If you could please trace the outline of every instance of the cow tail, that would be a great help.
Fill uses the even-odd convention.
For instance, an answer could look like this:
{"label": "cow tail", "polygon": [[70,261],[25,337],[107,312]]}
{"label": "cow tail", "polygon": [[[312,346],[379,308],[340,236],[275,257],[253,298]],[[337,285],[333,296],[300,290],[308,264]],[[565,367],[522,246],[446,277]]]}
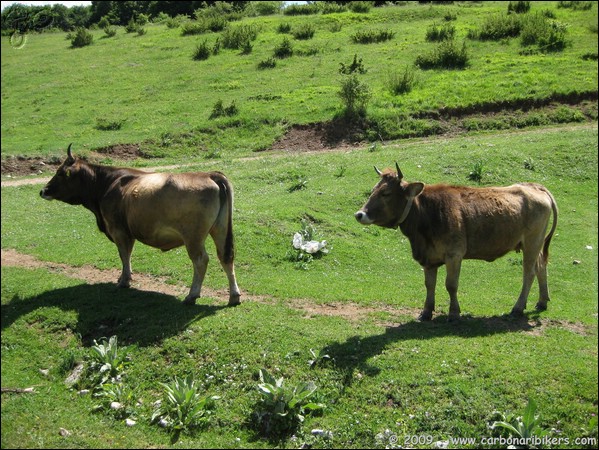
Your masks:
{"label": "cow tail", "polygon": [[233,209],[233,190],[232,186],[225,176],[221,173],[217,172],[211,177],[215,181],[219,188],[220,208],[218,219],[219,224],[226,224],[226,235],[224,252],[223,257],[223,263],[229,264],[233,262],[235,253],[232,221]]}
{"label": "cow tail", "polygon": [[551,229],[549,233],[545,238],[542,254],[542,259],[546,265],[549,257],[549,246],[552,238],[557,227],[558,213],[557,205],[555,199],[551,193],[546,189],[544,189],[548,196],[550,197],[553,214],[553,221]]}

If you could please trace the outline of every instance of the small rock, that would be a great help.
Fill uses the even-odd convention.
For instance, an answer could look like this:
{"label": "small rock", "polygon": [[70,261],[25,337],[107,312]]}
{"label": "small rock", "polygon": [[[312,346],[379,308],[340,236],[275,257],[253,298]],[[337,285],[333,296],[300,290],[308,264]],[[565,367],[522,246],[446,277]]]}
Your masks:
{"label": "small rock", "polygon": [[136,425],[136,421],[129,418],[128,417],[125,421],[125,423],[128,427],[132,427],[132,426]]}
{"label": "small rock", "polygon": [[573,264],[576,265],[582,264],[581,263],[581,261],[579,260],[573,260]]}
{"label": "small rock", "polygon": [[119,402],[113,401],[115,402],[111,402],[110,407],[113,410],[118,410],[122,408],[123,407],[121,403]]}
{"label": "small rock", "polygon": [[70,435],[71,433],[71,432],[63,428],[61,428],[59,429],[59,433],[62,437],[66,437]]}
{"label": "small rock", "polygon": [[47,369],[39,369],[39,372],[43,375],[47,377],[49,374],[49,370]]}

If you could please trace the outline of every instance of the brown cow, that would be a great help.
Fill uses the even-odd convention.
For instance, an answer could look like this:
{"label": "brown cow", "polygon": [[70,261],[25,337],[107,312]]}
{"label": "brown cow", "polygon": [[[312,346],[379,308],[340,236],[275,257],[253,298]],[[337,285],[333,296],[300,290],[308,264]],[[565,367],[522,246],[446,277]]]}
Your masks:
{"label": "brown cow", "polygon": [[47,200],[58,200],[74,205],[82,205],[94,213],[99,228],[117,246],[123,269],[118,281],[118,287],[129,287],[131,279],[131,254],[136,240],[165,251],[184,245],[195,269],[190,291],[183,302],[191,304],[199,297],[209,258],[204,245],[209,233],[215,242],[218,256],[229,282],[229,306],[240,304],[240,294],[234,271],[234,248],[232,224],[233,196],[232,186],[221,172],[172,174],[162,173],[151,173],[129,168],[119,168],[92,164],[72,156],[69,144],[66,158],[53,177],[41,191],[40,196]]}
{"label": "brown cow", "polygon": [[[435,305],[435,290],[438,267],[446,264],[446,288],[450,296],[449,320],[458,319],[460,314],[457,292],[462,259],[494,260],[513,250],[523,252],[523,286],[519,297],[512,311],[513,316],[523,314],[535,274],[539,282],[540,298],[536,306],[537,310],[546,310],[549,299],[547,283],[547,265],[549,244],[557,226],[557,205],[551,193],[542,185],[531,183],[521,183],[506,187],[491,187],[477,188],[439,184],[425,185],[419,182],[409,183],[403,180],[403,174],[396,163],[396,172],[388,169],[382,172],[375,168],[381,179],[362,208],[355,214],[355,218],[364,225],[373,224],[389,228],[399,228],[410,241],[413,258],[420,263],[424,270],[427,294],[420,320],[431,320]],[[545,235],[553,211],[553,222],[549,235]]]}

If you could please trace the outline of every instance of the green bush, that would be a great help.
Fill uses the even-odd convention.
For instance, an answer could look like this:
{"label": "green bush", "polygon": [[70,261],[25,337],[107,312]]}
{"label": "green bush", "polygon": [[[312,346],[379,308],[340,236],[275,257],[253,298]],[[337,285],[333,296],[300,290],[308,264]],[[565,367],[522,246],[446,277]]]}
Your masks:
{"label": "green bush", "polygon": [[93,43],[93,35],[84,28],[78,28],[75,33],[71,40],[72,47],[78,48],[90,45]]}
{"label": "green bush", "polygon": [[358,59],[355,53],[352,63],[348,65],[343,64],[345,63],[340,63],[339,73],[347,75],[354,73],[364,74],[368,71],[364,67],[362,62],[362,58]]}
{"label": "green bush", "polygon": [[248,42],[254,41],[258,35],[258,26],[244,24],[233,27],[226,28],[222,34],[222,44],[224,48],[231,49],[241,49]]}
{"label": "green bush", "polygon": [[455,34],[455,26],[448,24],[443,25],[439,27],[437,24],[433,24],[427,29],[426,36],[426,40],[430,42],[434,42],[441,41],[449,39],[453,39]]}
{"label": "green bush", "polygon": [[198,45],[194,51],[193,56],[193,60],[204,60],[208,59],[211,53],[211,51],[208,46],[207,40],[204,40],[203,42]]}
{"label": "green bush", "polygon": [[522,22],[521,41],[521,46],[529,46],[536,45],[542,51],[562,51],[567,45],[567,41],[566,37],[567,31],[567,26],[559,21],[548,19],[541,14],[528,15]]}
{"label": "green bush", "polygon": [[366,1],[353,1],[349,2],[348,7],[352,12],[357,13],[368,13],[370,10],[372,6],[372,2]]}
{"label": "green bush", "polygon": [[364,31],[359,31],[354,34],[351,38],[352,41],[357,44],[363,44],[378,43],[390,40],[395,36],[395,32],[388,30],[368,30]]}
{"label": "green bush", "polygon": [[342,101],[344,106],[344,112],[347,118],[364,117],[366,113],[367,104],[371,95],[370,91],[367,85],[359,81],[357,74],[352,74],[347,77],[344,77],[341,82],[341,88],[338,94]]}
{"label": "green bush", "polygon": [[468,64],[469,58],[468,56],[465,41],[460,49],[453,41],[443,41],[433,52],[423,55],[419,55],[416,59],[415,64],[422,69],[464,69]]}
{"label": "green bush", "polygon": [[520,33],[521,29],[521,23],[520,18],[516,15],[495,14],[486,18],[479,30],[470,30],[468,33],[468,38],[485,41],[487,40],[498,41],[507,38],[517,37]]}
{"label": "green bush", "polygon": [[315,31],[314,26],[311,24],[303,24],[295,30],[292,33],[295,39],[302,40],[307,40],[313,38]]}
{"label": "green bush", "polygon": [[530,10],[530,1],[518,1],[514,2],[510,1],[508,5],[508,14],[513,13],[519,14],[528,13]]}
{"label": "green bush", "polygon": [[259,70],[260,69],[267,69],[276,67],[276,60],[273,58],[271,57],[267,59],[259,62],[257,66]]}
{"label": "green bush", "polygon": [[413,69],[409,67],[406,67],[403,72],[393,72],[388,75],[388,88],[391,93],[395,95],[403,94],[411,91],[415,83],[415,73]]}
{"label": "green bush", "polygon": [[291,43],[287,37],[285,37],[281,43],[274,49],[274,56],[277,58],[281,59],[291,57],[293,54],[293,48]]}

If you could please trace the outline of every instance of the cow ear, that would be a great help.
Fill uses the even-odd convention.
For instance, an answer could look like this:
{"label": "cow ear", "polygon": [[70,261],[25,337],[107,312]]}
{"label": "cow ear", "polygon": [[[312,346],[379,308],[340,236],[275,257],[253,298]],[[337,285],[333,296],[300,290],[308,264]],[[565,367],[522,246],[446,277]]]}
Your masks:
{"label": "cow ear", "polygon": [[413,182],[415,183],[410,183],[407,187],[408,192],[409,194],[412,198],[417,196],[418,195],[422,192],[424,188],[424,184],[420,182]]}

